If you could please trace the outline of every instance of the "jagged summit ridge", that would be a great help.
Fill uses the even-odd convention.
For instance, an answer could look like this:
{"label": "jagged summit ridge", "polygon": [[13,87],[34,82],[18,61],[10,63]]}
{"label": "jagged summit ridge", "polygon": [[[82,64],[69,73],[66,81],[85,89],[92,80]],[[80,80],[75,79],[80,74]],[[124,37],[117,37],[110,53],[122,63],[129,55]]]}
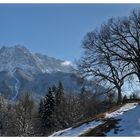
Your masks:
{"label": "jagged summit ridge", "polygon": [[20,45],[10,47],[4,46],[0,48],[0,63],[1,67],[0,68],[0,72],[3,71],[9,71],[9,72],[13,71],[18,68],[32,73],[49,73],[56,72],[61,71],[59,72],[73,73],[73,68],[71,64],[72,63],[67,63],[70,61],[66,61],[50,57],[46,56],[48,55],[43,55],[38,53],[34,54],[29,51],[30,50],[25,47]]}

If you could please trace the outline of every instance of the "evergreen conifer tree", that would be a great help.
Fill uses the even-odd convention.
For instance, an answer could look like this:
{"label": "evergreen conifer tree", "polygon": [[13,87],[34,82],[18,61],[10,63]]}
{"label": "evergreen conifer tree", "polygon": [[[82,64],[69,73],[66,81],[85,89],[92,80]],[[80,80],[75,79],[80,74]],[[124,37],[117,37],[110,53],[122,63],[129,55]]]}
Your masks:
{"label": "evergreen conifer tree", "polygon": [[44,107],[43,100],[41,98],[39,105],[39,116],[42,117],[44,111]]}
{"label": "evergreen conifer tree", "polygon": [[53,118],[54,120],[53,116],[55,109],[55,100],[54,95],[51,88],[50,89],[49,87],[48,92],[44,100],[44,105],[43,106],[44,110],[43,108],[43,113],[42,117],[44,130],[50,132],[52,131],[54,127],[54,123]]}
{"label": "evergreen conifer tree", "polygon": [[64,88],[62,83],[60,82],[59,81],[56,93],[56,105],[58,106],[62,103],[64,96]]}

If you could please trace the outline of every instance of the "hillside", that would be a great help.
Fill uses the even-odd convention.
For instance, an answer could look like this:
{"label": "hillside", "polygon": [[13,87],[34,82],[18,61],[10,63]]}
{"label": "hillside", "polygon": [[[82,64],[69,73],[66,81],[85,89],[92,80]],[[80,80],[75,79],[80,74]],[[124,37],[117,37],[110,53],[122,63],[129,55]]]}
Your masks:
{"label": "hillside", "polygon": [[71,137],[86,136],[140,136],[140,105],[137,103],[127,103],[115,111],[111,112],[107,112],[105,113],[103,118],[98,118],[88,121],[84,122],[80,125],[79,125],[56,132],[51,135],[51,137],[63,137],[67,136]]}
{"label": "hillside", "polygon": [[71,81],[73,87],[77,87],[77,82],[73,75],[75,73],[73,68],[71,62],[50,57],[46,55],[39,54],[35,54],[31,52],[25,47],[20,45],[15,45],[17,46],[7,47],[5,46],[0,49],[0,94],[2,95],[6,98],[11,100],[15,100],[19,97],[22,92],[27,91],[31,92],[34,96],[41,96],[46,93],[47,90],[49,86],[53,84],[57,84],[60,81],[64,82],[65,87],[66,85],[66,90],[80,90],[78,89],[72,89],[70,85],[66,82],[64,81]]}

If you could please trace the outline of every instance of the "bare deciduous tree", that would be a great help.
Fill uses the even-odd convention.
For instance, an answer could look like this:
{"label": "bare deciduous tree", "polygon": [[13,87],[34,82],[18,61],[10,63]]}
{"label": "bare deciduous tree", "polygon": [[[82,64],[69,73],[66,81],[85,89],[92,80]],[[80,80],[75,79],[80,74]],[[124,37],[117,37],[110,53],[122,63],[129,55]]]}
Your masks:
{"label": "bare deciduous tree", "polygon": [[132,75],[136,74],[140,81],[140,46],[139,42],[140,32],[140,11],[138,10],[134,10],[129,17],[117,18],[111,18],[107,23],[102,25],[99,31],[95,30],[87,34],[83,42],[84,54],[80,61],[79,65],[79,69],[84,77],[99,77],[100,80],[104,80],[108,82],[113,87],[111,88],[116,88],[118,93],[118,103],[122,101],[121,93],[121,89],[123,85],[124,81],[125,78],[131,75]]}
{"label": "bare deciduous tree", "polygon": [[110,53],[100,42],[100,38],[98,33],[96,32],[90,32],[92,33],[88,33],[84,41],[83,42],[83,48],[85,49],[85,53],[80,62],[78,66],[81,73],[84,77],[96,77],[101,83],[101,81],[105,81],[109,84],[107,85],[111,85],[111,89],[117,88],[118,98],[118,103],[120,103],[122,99],[121,90],[122,87],[124,82],[124,79],[127,75],[121,67],[122,65],[120,62],[120,61],[115,62],[114,59]]}
{"label": "bare deciduous tree", "polygon": [[29,93],[25,93],[20,99],[15,108],[16,110],[16,125],[18,128],[18,136],[32,136],[34,134],[33,131],[33,117],[34,103],[32,99],[31,98]]}
{"label": "bare deciduous tree", "polygon": [[109,52],[112,57],[114,57],[114,61],[121,61],[119,62],[123,64],[123,66],[122,68],[126,70],[124,71],[129,71],[129,75],[132,74],[136,74],[140,81],[140,43],[139,45],[140,37],[140,10],[133,10],[130,15],[131,16],[120,18],[111,18],[108,22],[108,23],[103,25],[100,31],[100,41],[105,49]]}

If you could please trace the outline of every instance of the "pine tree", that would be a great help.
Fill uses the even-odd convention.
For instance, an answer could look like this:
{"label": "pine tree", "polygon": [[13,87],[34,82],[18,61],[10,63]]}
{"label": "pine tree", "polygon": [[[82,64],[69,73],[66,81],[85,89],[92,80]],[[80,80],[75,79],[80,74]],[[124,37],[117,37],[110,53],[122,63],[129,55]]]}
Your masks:
{"label": "pine tree", "polygon": [[[54,95],[51,88],[50,89],[49,87],[48,92],[44,100],[44,104],[42,108],[43,108],[42,118],[41,116],[43,125],[45,131],[46,131],[51,132],[55,126],[54,125],[54,120],[53,122],[54,117],[53,116],[55,109],[55,100]],[[46,133],[48,132],[44,132]]]}
{"label": "pine tree", "polygon": [[39,116],[41,117],[42,116],[44,111],[44,107],[43,100],[41,98],[39,105]]}
{"label": "pine tree", "polygon": [[67,126],[66,115],[66,109],[65,104],[66,106],[64,95],[64,88],[62,83],[60,82],[59,81],[58,86],[56,92],[56,99],[55,97],[56,101],[56,107],[55,112],[56,118],[56,122],[58,129],[62,129],[66,127]]}
{"label": "pine tree", "polygon": [[41,99],[40,104],[39,111],[39,115],[41,119],[42,126],[44,130],[44,135],[53,131],[60,130],[58,129],[63,129],[66,125],[65,117],[66,115],[65,106],[64,89],[63,85],[60,81],[57,87],[54,84],[50,89],[49,87],[48,92],[45,97],[43,101]]}
{"label": "pine tree", "polygon": [[64,88],[62,83],[60,82],[59,81],[58,87],[56,93],[56,105],[58,106],[62,103],[64,96]]}
{"label": "pine tree", "polygon": [[[57,130],[62,129],[64,124],[63,125],[65,113],[63,112],[65,112],[64,109],[65,107],[63,106],[64,104],[63,105],[64,101],[64,91],[63,84],[60,82],[59,81],[57,88],[54,84],[51,89],[50,87],[49,90],[48,96],[51,91],[51,95],[53,95],[53,102],[54,104],[53,113],[49,113],[49,114],[53,114],[51,116],[52,125],[53,125],[52,127],[54,128],[55,126],[55,130]],[[47,108],[46,106],[45,108]]]}
{"label": "pine tree", "polygon": [[55,96],[56,94],[57,89],[55,85],[52,86],[52,91]]}

